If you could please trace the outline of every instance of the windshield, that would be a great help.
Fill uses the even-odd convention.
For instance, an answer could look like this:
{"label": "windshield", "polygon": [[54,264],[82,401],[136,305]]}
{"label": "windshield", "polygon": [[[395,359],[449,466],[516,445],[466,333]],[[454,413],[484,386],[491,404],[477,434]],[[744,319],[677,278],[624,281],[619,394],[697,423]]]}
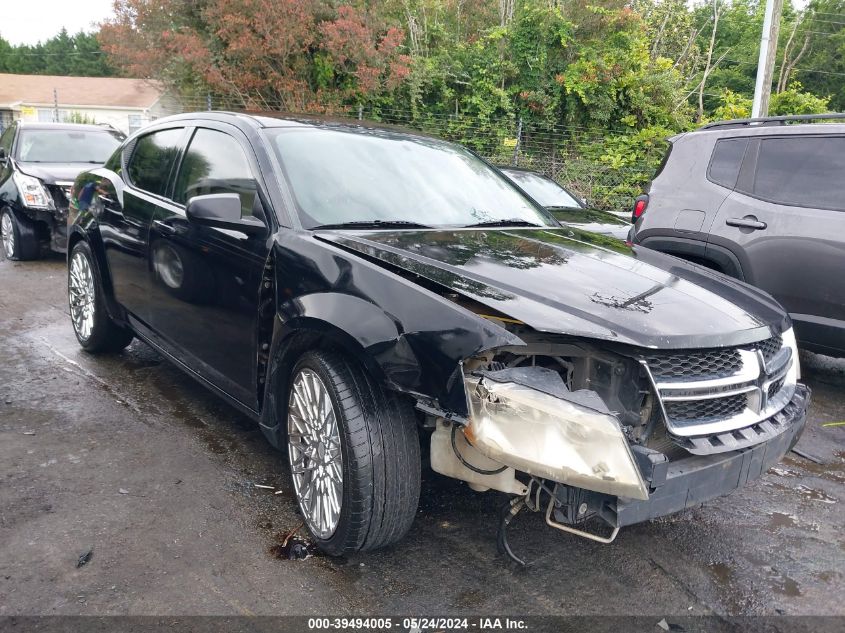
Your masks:
{"label": "windshield", "polygon": [[584,206],[561,186],[547,177],[531,172],[512,170],[503,170],[506,175],[544,207],[580,208]]}
{"label": "windshield", "polygon": [[498,221],[527,224],[556,226],[554,221],[485,163],[461,147],[441,141],[380,131],[352,131],[307,128],[268,130],[273,146],[292,190],[303,224],[306,228],[359,222],[421,224],[428,226],[464,226]]}
{"label": "windshield", "polygon": [[61,163],[104,163],[123,140],[117,132],[110,130],[76,130],[60,129],[22,129],[17,146],[17,159],[21,162]]}

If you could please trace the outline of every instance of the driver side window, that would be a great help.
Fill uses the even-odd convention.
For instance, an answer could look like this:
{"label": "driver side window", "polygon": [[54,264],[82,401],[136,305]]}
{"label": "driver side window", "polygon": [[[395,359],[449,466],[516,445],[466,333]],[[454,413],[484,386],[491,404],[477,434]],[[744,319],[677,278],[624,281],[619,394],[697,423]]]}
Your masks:
{"label": "driver side window", "polygon": [[0,138],[0,146],[4,151],[6,157],[9,157],[11,154],[11,150],[13,143],[15,131],[16,126],[13,124],[7,127]]}
{"label": "driver side window", "polygon": [[256,201],[257,184],[244,151],[238,141],[228,134],[212,129],[198,128],[192,138],[182,162],[174,192],[174,201],[183,205],[193,196],[218,193],[237,193],[241,201],[242,216],[261,215],[254,212]]}

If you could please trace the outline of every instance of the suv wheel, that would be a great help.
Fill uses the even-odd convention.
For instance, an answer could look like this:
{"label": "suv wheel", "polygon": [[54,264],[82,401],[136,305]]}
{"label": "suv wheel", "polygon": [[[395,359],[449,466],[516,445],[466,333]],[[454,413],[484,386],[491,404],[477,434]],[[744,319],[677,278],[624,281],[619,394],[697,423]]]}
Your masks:
{"label": "suv wheel", "polygon": [[11,209],[7,207],[0,212],[0,236],[5,257],[10,260],[27,260],[36,259],[39,254],[39,245],[34,226],[19,219]]}
{"label": "suv wheel", "polygon": [[415,417],[410,404],[381,388],[361,368],[339,355],[320,351],[305,354],[294,367],[288,395],[287,422],[288,452],[295,494],[307,527],[321,549],[332,556],[384,547],[401,539],[410,527],[417,510],[420,486],[420,451]]}
{"label": "suv wheel", "polygon": [[130,343],[133,337],[132,333],[116,324],[107,313],[101,281],[98,276],[89,245],[82,240],[74,246],[71,252],[68,269],[68,294],[70,313],[74,332],[82,348],[91,353],[120,351]]}

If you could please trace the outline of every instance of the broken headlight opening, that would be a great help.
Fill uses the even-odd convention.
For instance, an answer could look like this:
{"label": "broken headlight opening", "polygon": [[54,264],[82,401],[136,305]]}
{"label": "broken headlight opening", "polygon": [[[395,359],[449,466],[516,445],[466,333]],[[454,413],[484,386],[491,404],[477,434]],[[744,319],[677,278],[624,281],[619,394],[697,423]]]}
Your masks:
{"label": "broken headlight opening", "polygon": [[467,410],[461,415],[419,402],[418,407],[427,415],[431,438],[431,467],[438,473],[464,481],[475,491],[497,490],[513,496],[500,513],[499,550],[521,563],[507,544],[506,528],[522,509],[543,513],[548,526],[602,543],[611,543],[622,527],[677,512],[731,492],[763,474],[794,446],[804,427],[810,390],[797,383],[799,367],[791,329],[765,340],[733,348],[670,350],[607,349],[585,341],[574,341],[520,330],[525,345],[502,347],[465,360],[461,367]]}
{"label": "broken headlight opening", "polygon": [[[507,527],[524,507],[537,512],[542,511],[544,492],[548,497],[544,518],[549,526],[602,543],[611,543],[619,532],[618,526],[607,538],[559,522],[554,519],[556,506],[578,489],[592,490],[603,494],[648,500],[648,490],[619,422],[596,392],[586,390],[570,391],[557,371],[540,366],[481,371],[464,376],[470,416],[463,433],[473,448],[494,462],[502,463],[530,476],[528,489],[522,497],[515,497],[502,509],[497,540],[499,550],[521,565],[527,564],[513,552],[507,540]],[[577,513],[585,517],[590,506],[579,499]]]}
{"label": "broken headlight opening", "polygon": [[551,369],[536,366],[508,368],[496,371],[484,371],[464,377],[470,413],[469,422],[464,432],[472,445],[486,457],[536,477],[612,495],[641,499],[648,499],[648,491],[619,422],[595,392],[584,390],[572,392],[566,387],[560,374]]}
{"label": "broken headlight opening", "polygon": [[[652,409],[642,403],[650,398],[639,389],[640,367],[637,361],[585,345],[537,340],[524,347],[500,349],[466,361],[463,366],[464,389],[467,400],[467,418],[428,411],[436,418],[431,439],[431,467],[435,472],[464,481],[475,491],[494,489],[515,496],[502,510],[499,528],[499,550],[524,565],[507,544],[506,527],[523,508],[545,513],[547,525],[596,541],[610,543],[619,531],[603,508],[612,499],[648,500],[650,484],[625,428],[649,418]],[[602,536],[582,528],[592,518],[598,531],[610,526],[611,536]],[[625,412],[621,416],[610,409]]]}

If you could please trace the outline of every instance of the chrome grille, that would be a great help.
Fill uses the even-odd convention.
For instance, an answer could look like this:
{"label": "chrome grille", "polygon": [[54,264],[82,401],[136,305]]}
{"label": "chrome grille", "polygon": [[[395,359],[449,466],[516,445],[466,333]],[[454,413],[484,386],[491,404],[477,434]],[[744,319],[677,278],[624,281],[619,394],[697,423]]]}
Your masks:
{"label": "chrome grille", "polygon": [[692,422],[697,423],[733,416],[743,412],[747,405],[748,397],[745,393],[719,398],[713,398],[697,400],[673,401],[665,403],[666,412],[676,425],[682,426],[686,423]]}
{"label": "chrome grille", "polygon": [[[775,336],[758,343],[739,347],[684,351],[666,353],[648,352],[641,360],[656,391],[669,435],[679,442],[691,440],[716,434],[732,433],[762,422],[782,409],[790,400],[795,390],[795,382],[786,380],[793,361],[793,343],[784,346],[784,336]],[[731,450],[729,441],[717,446],[712,443],[692,442],[697,447],[706,446],[709,451]]]}
{"label": "chrome grille", "polygon": [[783,341],[782,336],[778,335],[759,343],[755,347],[760,350],[767,365],[783,347]]}
{"label": "chrome grille", "polygon": [[673,354],[651,355],[648,360],[652,375],[658,378],[670,378],[674,380],[699,380],[706,377],[714,378],[731,376],[739,371],[742,365],[739,353],[736,349],[715,349],[701,352],[695,351]]}
{"label": "chrome grille", "polygon": [[773,399],[776,395],[783,387],[785,382],[785,378],[781,378],[776,380],[770,384],[767,390],[767,397],[769,400]]}

